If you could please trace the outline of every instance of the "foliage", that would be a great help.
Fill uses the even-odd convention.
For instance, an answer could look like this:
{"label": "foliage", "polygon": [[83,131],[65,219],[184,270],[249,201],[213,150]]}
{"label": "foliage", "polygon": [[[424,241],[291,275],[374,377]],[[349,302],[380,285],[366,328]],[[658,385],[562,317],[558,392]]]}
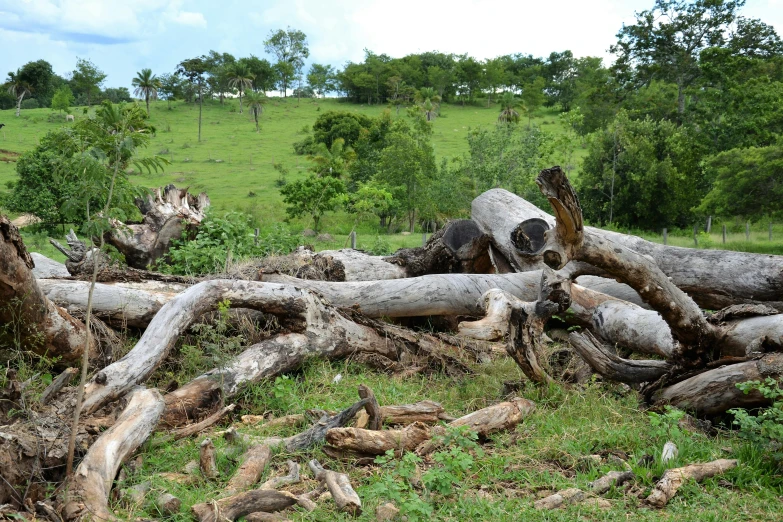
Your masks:
{"label": "foliage", "polygon": [[224,367],[232,355],[241,351],[245,343],[245,338],[241,335],[232,332],[231,320],[229,315],[230,301],[226,299],[217,303],[217,312],[214,316],[212,321],[195,323],[190,328],[195,337],[193,344],[187,343],[180,347],[179,369],[183,377],[190,379],[195,377],[210,369]]}
{"label": "foliage", "polygon": [[372,120],[368,117],[364,115],[351,112],[328,111],[318,116],[313,126],[313,138],[316,143],[322,143],[328,147],[331,147],[335,140],[341,138],[344,142],[345,146],[352,147],[359,139],[363,130],[368,130],[372,124]]}
{"label": "foliage", "polygon": [[161,81],[157,76],[153,75],[151,69],[147,68],[143,68],[132,80],[132,84],[135,88],[134,93],[137,96],[141,97],[145,100],[148,118],[150,113],[149,101],[157,98],[159,90],[161,86]]}
{"label": "foliage", "polygon": [[433,513],[433,507],[420,497],[412,485],[412,481],[416,478],[418,466],[422,461],[415,453],[409,452],[396,459],[393,450],[388,450],[384,456],[377,457],[375,461],[385,472],[380,476],[379,480],[367,488],[367,493],[385,500],[390,500],[400,509],[400,513],[411,522],[427,521]]}
{"label": "foliage", "polygon": [[709,178],[715,180],[712,188],[699,206],[702,212],[724,216],[740,216],[744,219],[756,220],[765,217],[783,217],[783,209],[780,204],[783,194],[783,140],[780,144],[767,147],[736,148],[708,158],[705,163]]}
{"label": "foliage", "polygon": [[315,94],[322,97],[331,92],[335,91],[337,87],[336,83],[337,79],[336,72],[332,66],[313,63],[307,75],[307,80],[308,84],[312,89]]}
{"label": "foliage", "polygon": [[74,96],[70,89],[67,85],[63,85],[53,94],[51,105],[52,110],[58,110],[64,113],[68,112],[74,101]]}
{"label": "foliage", "polygon": [[71,81],[74,92],[78,95],[83,93],[86,97],[88,106],[91,105],[93,97],[99,94],[101,85],[104,83],[107,75],[90,61],[82,58],[77,58],[76,66],[73,72]]}
{"label": "foliage", "polygon": [[753,443],[762,447],[780,465],[783,461],[783,390],[776,379],[767,377],[763,382],[756,380],[739,383],[735,386],[746,394],[758,393],[771,402],[770,406],[759,410],[756,415],[751,415],[746,409],[736,408],[728,411],[734,415],[734,424],[739,426],[740,434]]}
{"label": "foliage", "polygon": [[378,235],[370,246],[365,248],[366,252],[371,255],[378,256],[387,256],[392,254],[393,250],[388,240],[383,237]]}
{"label": "foliage", "polygon": [[631,120],[626,112],[621,111],[609,127],[593,135],[588,143],[588,153],[576,184],[585,217],[594,223],[617,223],[623,226],[653,229],[678,226],[685,227],[692,223],[692,209],[706,192],[708,185],[699,166],[699,149],[688,130],[666,120],[655,121],[647,117],[642,120]]}
{"label": "foliage", "polygon": [[427,489],[443,495],[450,495],[454,493],[455,487],[463,481],[467,473],[473,468],[475,461],[473,454],[479,457],[483,457],[483,451],[477,443],[478,435],[467,426],[447,427],[445,435],[433,437],[436,443],[442,444],[446,448],[433,454],[433,460],[440,465],[431,468],[422,475],[422,481]]}
{"label": "foliage", "polygon": [[340,200],[340,195],[345,192],[345,184],[340,180],[331,176],[321,177],[315,174],[310,174],[306,179],[286,184],[280,191],[283,197],[283,201],[287,204],[286,212],[290,217],[309,216],[313,221],[313,229],[318,233],[321,219],[325,213],[335,210]]}
{"label": "foliage", "polygon": [[685,416],[685,412],[676,408],[666,405],[663,413],[658,413],[652,411],[648,412],[649,421],[652,428],[651,435],[659,440],[669,440],[674,441],[682,435],[682,431],[678,425],[679,421]]}
{"label": "foliage", "polygon": [[309,57],[309,49],[305,33],[288,27],[286,30],[280,29],[276,31],[271,31],[264,43],[265,52],[275,55],[278,61],[275,67],[278,74],[279,86],[285,97],[292,81],[301,71],[305,59]]}

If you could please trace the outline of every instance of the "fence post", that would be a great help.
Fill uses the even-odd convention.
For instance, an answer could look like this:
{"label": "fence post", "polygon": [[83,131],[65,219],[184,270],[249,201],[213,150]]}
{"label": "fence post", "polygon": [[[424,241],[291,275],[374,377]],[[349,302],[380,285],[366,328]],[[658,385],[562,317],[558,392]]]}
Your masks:
{"label": "fence post", "polygon": [[351,249],[356,249],[356,231],[351,231],[350,238]]}
{"label": "fence post", "polygon": [[745,233],[746,238],[746,242],[749,241],[750,230],[750,226],[749,222],[746,222]]}
{"label": "fence post", "polygon": [[698,226],[694,226],[693,232],[693,236],[694,242],[695,247],[698,247]]}
{"label": "fence post", "polygon": [[772,229],[773,229],[771,221],[768,225],[768,237],[769,241],[772,241],[773,235]]}
{"label": "fence post", "polygon": [[663,244],[667,246],[668,232],[667,228],[664,228],[663,231]]}
{"label": "fence post", "polygon": [[253,239],[253,243],[257,246],[258,246],[258,229],[256,229],[255,236]]}
{"label": "fence post", "polygon": [[725,246],[726,240],[726,238],[727,228],[725,224],[722,227],[722,241]]}
{"label": "fence post", "polygon": [[708,216],[707,221],[706,228],[706,232],[709,234],[711,231],[712,220],[712,216]]}

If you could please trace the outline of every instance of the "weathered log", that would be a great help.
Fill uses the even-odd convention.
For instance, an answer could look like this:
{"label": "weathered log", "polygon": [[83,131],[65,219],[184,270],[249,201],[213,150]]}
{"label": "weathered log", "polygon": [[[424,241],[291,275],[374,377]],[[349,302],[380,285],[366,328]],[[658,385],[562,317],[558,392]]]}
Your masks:
{"label": "weathered log", "polygon": [[372,321],[357,314],[336,309],[311,292],[284,285],[243,281],[212,280],[199,283],[180,294],[162,308],[134,348],[121,359],[103,369],[87,384],[84,409],[89,412],[122,395],[133,383],[142,382],[158,367],[178,338],[195,318],[214,308],[219,301],[229,299],[232,305],[254,309],[276,315],[290,332],[264,341],[250,348],[222,367],[197,378],[189,387],[202,386],[195,381],[209,380],[227,395],[236,393],[240,385],[293,369],[308,357],[317,354],[324,357],[340,357],[364,351],[395,359],[401,356],[421,357],[432,363],[437,359],[453,365],[462,354],[461,350],[425,334],[412,333],[392,326]]}
{"label": "weathered log", "polygon": [[144,442],[154,429],[165,405],[158,391],[139,388],[130,395],[128,404],[114,425],[102,435],[91,447],[75,471],[62,512],[65,520],[74,520],[91,517],[103,520],[116,520],[108,508],[109,493],[113,482],[122,463]]}
{"label": "weathered log", "polygon": [[287,460],[288,474],[283,476],[274,477],[261,484],[260,489],[277,489],[285,485],[294,484],[301,482],[299,464],[291,460]]}
{"label": "weathered log", "polygon": [[[368,399],[362,399],[348,408],[334,415],[324,415],[312,426],[308,430],[293,436],[280,439],[278,443],[283,445],[287,451],[292,452],[302,450],[312,446],[323,440],[330,429],[336,428],[344,426],[354,418],[357,412],[364,408],[369,401]],[[277,445],[272,443],[272,438],[269,445]]]}
{"label": "weathered log", "polygon": [[769,404],[769,400],[756,391],[752,391],[746,394],[737,388],[736,384],[752,380],[763,380],[769,377],[779,380],[783,379],[783,353],[774,352],[764,355],[759,359],[721,367],[704,372],[663,389],[653,395],[653,399],[656,404],[671,404],[700,416],[710,416],[725,412],[728,408],[752,408]]}
{"label": "weathered log", "polygon": [[349,249],[323,251],[313,255],[311,264],[299,269],[296,276],[308,279],[316,279],[341,282],[346,281],[365,281],[397,279],[407,277],[405,269],[399,265],[387,262],[383,257],[368,255],[357,250]]}
{"label": "weathered log", "polygon": [[710,462],[701,464],[694,464],[678,468],[668,469],[656,484],[653,490],[644,502],[648,506],[659,509],[664,507],[676,494],[680,487],[688,480],[695,480],[697,483],[703,480],[723,473],[737,466],[737,460],[729,459],[721,459]]}
{"label": "weathered log", "polygon": [[265,445],[254,445],[245,453],[242,463],[228,483],[225,489],[225,493],[229,496],[244,490],[258,482],[262,475],[271,457],[271,452],[269,447]]}
{"label": "weathered log", "polygon": [[296,504],[298,498],[289,492],[266,489],[258,489],[241,493],[229,497],[193,505],[190,510],[199,522],[220,522],[227,521],[232,522],[241,517],[256,512],[273,512],[280,511]]}
{"label": "weathered log", "polygon": [[216,462],[216,450],[212,441],[210,438],[206,438],[199,444],[199,467],[203,476],[208,479],[213,479],[218,477],[219,475]]}
{"label": "weathered log", "polygon": [[[763,303],[783,311],[783,271],[779,270],[783,260],[780,256],[713,250],[701,250],[660,245],[634,236],[585,227],[586,232],[598,239],[611,241],[624,250],[630,249],[653,260],[673,283],[687,293],[703,308],[718,309],[734,304],[745,303]],[[528,221],[539,220],[540,229],[538,235],[531,232],[533,244],[540,245],[545,231],[555,226],[554,218],[523,199],[503,189],[492,189],[477,197],[472,204],[472,218],[483,232],[492,237],[493,243],[518,270],[528,270],[540,268],[542,256],[520,256],[516,242],[523,244],[518,231],[521,223]]]}
{"label": "weathered log", "polygon": [[32,270],[34,277],[38,279],[45,278],[56,278],[69,277],[70,274],[64,264],[51,259],[37,252],[31,252],[30,255],[34,263]]}
{"label": "weathered log", "polygon": [[326,485],[337,505],[339,511],[348,513],[354,516],[360,515],[362,511],[360,498],[356,493],[351,484],[348,475],[325,469],[321,465],[317,460],[313,459],[308,464],[316,479],[320,481]]}
{"label": "weathered log", "polygon": [[539,510],[546,509],[553,509],[558,508],[564,505],[573,504],[580,502],[585,498],[585,493],[577,488],[568,488],[534,502],[534,508]]}
{"label": "weathered log", "polygon": [[358,390],[359,397],[362,399],[368,399],[369,402],[365,405],[365,410],[369,418],[368,421],[368,429],[373,430],[380,430],[383,422],[382,413],[378,402],[372,390],[367,386],[363,384],[360,384]]}
{"label": "weathered log", "polygon": [[[535,410],[535,402],[522,398],[514,398],[514,399],[496,404],[476,411],[456,419],[448,423],[448,427],[457,427],[467,426],[469,430],[476,432],[481,439],[495,432],[513,428]],[[424,443],[417,448],[416,452],[420,455],[427,455],[440,448],[440,444],[436,439]]]}
{"label": "weathered log", "polygon": [[347,451],[362,455],[384,455],[386,451],[393,450],[400,453],[404,451],[412,451],[425,441],[431,438],[430,430],[426,424],[420,422],[416,422],[398,430],[371,430],[351,427],[330,429],[326,435],[326,442],[337,450]]}
{"label": "weathered log", "polygon": [[569,336],[570,343],[580,356],[597,372],[605,377],[616,381],[630,383],[639,383],[656,381],[673,369],[673,365],[665,361],[655,360],[641,360],[623,359],[607,350],[602,345],[588,330],[584,332],[572,332]]}
{"label": "weathered log", "polygon": [[413,404],[399,405],[390,405],[381,407],[381,416],[385,424],[394,425],[407,425],[416,422],[421,422],[429,424],[433,424],[443,420],[450,421],[454,419],[446,414],[442,405],[434,401],[429,400],[425,400]]}
{"label": "weathered log", "polygon": [[165,516],[170,516],[179,512],[182,502],[179,498],[166,492],[163,492],[155,498],[155,505],[159,512]]}
{"label": "weathered log", "polygon": [[126,225],[118,222],[113,223],[113,229],[105,235],[106,242],[116,247],[124,256],[128,265],[138,269],[145,269],[167,253],[172,240],[180,239],[184,231],[201,223],[205,216],[206,209],[211,203],[205,192],[193,197],[186,189],[179,189],[170,184],[143,199],[137,199],[136,204],[143,216],[142,223]]}
{"label": "weathered log", "polygon": [[9,325],[9,328],[0,328],[0,342],[10,346],[16,346],[52,358],[60,358],[60,364],[68,365],[79,361],[84,347],[89,346],[91,357],[98,357],[97,347],[94,342],[88,343],[88,337],[85,325],[46,298],[39,287],[32,272],[33,261],[26,249],[18,230],[4,215],[0,215],[0,304],[0,325]]}

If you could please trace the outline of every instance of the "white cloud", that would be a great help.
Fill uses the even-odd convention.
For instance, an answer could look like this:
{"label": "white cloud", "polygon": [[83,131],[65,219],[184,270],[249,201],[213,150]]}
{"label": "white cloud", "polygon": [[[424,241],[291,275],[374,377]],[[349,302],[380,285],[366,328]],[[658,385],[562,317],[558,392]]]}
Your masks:
{"label": "white cloud", "polygon": [[202,13],[198,12],[180,11],[170,17],[172,21],[179,24],[195,27],[201,27],[203,28],[207,26],[207,21]]}

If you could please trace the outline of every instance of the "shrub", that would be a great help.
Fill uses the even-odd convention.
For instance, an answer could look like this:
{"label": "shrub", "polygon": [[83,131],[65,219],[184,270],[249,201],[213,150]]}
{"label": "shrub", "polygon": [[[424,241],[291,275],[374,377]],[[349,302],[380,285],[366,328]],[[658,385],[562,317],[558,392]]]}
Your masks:
{"label": "shrub", "polygon": [[30,98],[23,100],[21,106],[22,109],[36,109],[40,107],[38,100],[34,98]]}
{"label": "shrub", "polygon": [[739,434],[754,444],[762,447],[780,466],[783,462],[783,391],[775,379],[769,377],[763,382],[755,380],[737,384],[736,386],[746,394],[756,391],[772,402],[771,406],[759,410],[756,416],[751,415],[746,409],[736,408],[728,411],[735,416],[733,423],[739,426]]}

